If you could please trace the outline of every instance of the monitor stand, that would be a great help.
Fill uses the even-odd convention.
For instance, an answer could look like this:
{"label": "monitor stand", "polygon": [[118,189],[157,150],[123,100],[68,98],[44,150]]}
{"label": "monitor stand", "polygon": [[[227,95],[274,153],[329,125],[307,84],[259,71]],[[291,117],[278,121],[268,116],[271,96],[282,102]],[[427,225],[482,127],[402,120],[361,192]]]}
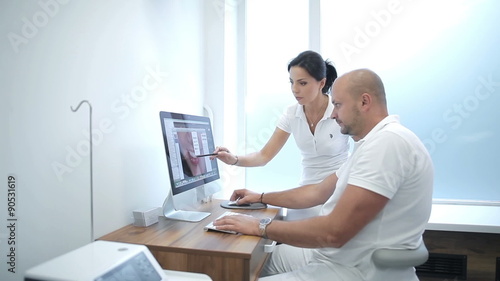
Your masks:
{"label": "monitor stand", "polygon": [[212,213],[206,212],[194,211],[178,210],[175,208],[173,200],[173,195],[171,191],[165,200],[163,206],[163,212],[164,216],[168,219],[184,221],[191,222],[198,222],[202,220]]}

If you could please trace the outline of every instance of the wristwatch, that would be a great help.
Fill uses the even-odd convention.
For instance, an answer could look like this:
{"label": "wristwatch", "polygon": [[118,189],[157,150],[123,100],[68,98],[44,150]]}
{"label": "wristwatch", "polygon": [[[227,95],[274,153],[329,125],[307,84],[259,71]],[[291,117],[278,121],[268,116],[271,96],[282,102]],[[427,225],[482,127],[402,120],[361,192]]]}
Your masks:
{"label": "wristwatch", "polygon": [[267,226],[272,222],[272,219],[270,218],[264,218],[260,220],[259,229],[262,237],[266,239],[267,239],[266,230]]}

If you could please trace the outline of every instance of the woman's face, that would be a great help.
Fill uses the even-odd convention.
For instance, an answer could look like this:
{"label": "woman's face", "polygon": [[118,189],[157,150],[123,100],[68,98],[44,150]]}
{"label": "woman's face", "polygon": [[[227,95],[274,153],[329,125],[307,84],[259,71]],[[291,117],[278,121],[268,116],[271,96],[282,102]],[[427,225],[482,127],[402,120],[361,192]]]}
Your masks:
{"label": "woman's face", "polygon": [[306,105],[318,97],[318,95],[322,95],[321,90],[325,86],[326,77],[320,81],[318,81],[307,72],[304,68],[297,66],[291,67],[289,72],[290,76],[291,89],[298,103],[302,105]]}

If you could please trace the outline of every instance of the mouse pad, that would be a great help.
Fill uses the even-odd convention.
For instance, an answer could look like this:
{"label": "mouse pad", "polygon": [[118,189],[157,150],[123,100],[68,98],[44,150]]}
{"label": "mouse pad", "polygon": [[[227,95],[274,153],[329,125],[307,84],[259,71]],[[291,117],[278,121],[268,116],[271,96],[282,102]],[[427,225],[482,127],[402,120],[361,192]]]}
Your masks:
{"label": "mouse pad", "polygon": [[221,207],[229,209],[249,209],[247,210],[262,209],[267,208],[267,205],[263,203],[253,203],[245,205],[229,205],[229,201],[230,203],[229,199],[228,201],[224,201],[220,203]]}

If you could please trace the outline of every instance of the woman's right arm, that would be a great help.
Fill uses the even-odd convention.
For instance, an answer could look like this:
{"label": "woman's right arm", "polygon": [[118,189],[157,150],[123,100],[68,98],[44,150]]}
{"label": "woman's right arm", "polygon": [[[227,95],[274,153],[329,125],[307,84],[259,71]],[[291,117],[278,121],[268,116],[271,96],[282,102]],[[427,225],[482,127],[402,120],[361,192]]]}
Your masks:
{"label": "woman's right arm", "polygon": [[223,162],[230,165],[235,165],[245,167],[251,167],[264,166],[271,160],[275,157],[282,148],[288,139],[290,134],[282,130],[277,127],[271,137],[265,145],[260,151],[254,152],[247,155],[237,155],[230,152],[227,148],[223,147],[217,147],[214,152],[219,154],[215,157]]}

